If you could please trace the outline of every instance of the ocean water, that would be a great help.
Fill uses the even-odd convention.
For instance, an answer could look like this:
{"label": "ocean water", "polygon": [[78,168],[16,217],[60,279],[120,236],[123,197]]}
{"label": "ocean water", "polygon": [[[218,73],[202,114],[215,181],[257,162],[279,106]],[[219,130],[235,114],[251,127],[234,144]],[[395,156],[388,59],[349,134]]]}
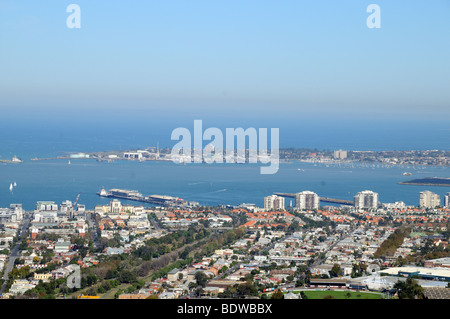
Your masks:
{"label": "ocean water", "polygon": [[[33,209],[37,201],[47,200],[54,201],[58,204],[65,200],[74,201],[80,192],[79,204],[84,204],[91,210],[95,205],[109,203],[109,199],[99,197],[96,193],[102,188],[117,188],[138,190],[145,195],[155,194],[176,196],[206,205],[253,203],[262,206],[264,197],[277,192],[293,193],[308,190],[316,192],[320,196],[351,200],[356,193],[363,190],[372,190],[379,193],[380,202],[404,201],[407,205],[418,205],[420,191],[429,190],[443,195],[450,190],[445,187],[398,185],[398,182],[410,179],[431,176],[449,176],[449,168],[429,167],[424,168],[408,167],[357,165],[330,165],[295,162],[281,163],[279,171],[272,175],[261,175],[257,164],[193,164],[182,165],[169,162],[146,162],[118,161],[111,163],[100,163],[93,160],[72,160],[70,166],[65,160],[29,161],[19,164],[0,164],[0,206],[5,207],[12,203],[22,203],[26,209]],[[14,190],[9,192],[9,185],[14,182],[18,183]],[[401,176],[405,170],[412,172],[413,176]],[[286,199],[286,204],[290,205],[290,200]]]}
{"label": "ocean water", "polygon": [[[308,190],[316,192],[320,196],[351,200],[356,193],[363,190],[377,191],[381,202],[403,201],[409,205],[418,205],[420,191],[427,189],[443,196],[450,189],[443,187],[428,187],[401,185],[396,184],[407,179],[433,176],[450,177],[449,168],[429,167],[422,169],[410,167],[375,167],[364,165],[347,166],[319,165],[298,162],[282,163],[278,172],[273,175],[260,175],[260,164],[195,164],[181,165],[170,162],[137,162],[117,161],[113,163],[99,163],[94,160],[73,160],[70,166],[65,160],[29,161],[35,157],[53,157],[70,152],[85,152],[142,148],[150,146],[172,147],[176,142],[170,140],[171,131],[177,127],[192,128],[195,115],[185,119],[165,117],[139,117],[136,113],[129,115],[77,114],[74,110],[73,114],[4,114],[0,119],[0,159],[11,159],[15,154],[25,161],[21,164],[0,164],[0,207],[6,207],[13,203],[22,203],[26,209],[33,209],[37,201],[50,200],[59,204],[65,200],[73,200],[81,193],[79,202],[91,209],[98,204],[108,203],[110,199],[100,198],[95,194],[102,188],[118,188],[138,190],[145,195],[159,194],[176,196],[207,205],[253,203],[262,206],[264,197],[277,192],[293,193]],[[221,122],[224,127],[280,127],[280,147],[302,147],[322,149],[373,150],[450,149],[448,120],[420,123],[412,121],[401,122],[390,120],[373,121],[335,120],[316,118],[313,122],[285,115],[282,119],[274,117],[272,122],[247,119],[233,121],[225,119]],[[204,120],[204,128],[215,126],[220,128],[218,119]],[[13,192],[9,192],[9,185],[16,182],[17,186]],[[404,171],[413,172],[412,176],[401,176]]]}

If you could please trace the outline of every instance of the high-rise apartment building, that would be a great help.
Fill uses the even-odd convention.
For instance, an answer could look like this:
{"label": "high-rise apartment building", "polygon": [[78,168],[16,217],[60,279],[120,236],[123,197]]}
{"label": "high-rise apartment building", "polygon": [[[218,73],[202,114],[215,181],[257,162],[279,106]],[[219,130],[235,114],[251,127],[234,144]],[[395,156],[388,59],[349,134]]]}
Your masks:
{"label": "high-rise apartment building", "polygon": [[271,195],[264,198],[264,209],[267,210],[284,210],[285,208],[285,201],[284,197],[279,196],[275,195]]}
{"label": "high-rise apartment building", "polygon": [[354,197],[354,204],[355,208],[360,209],[376,209],[378,206],[378,193],[372,191],[366,190],[364,191],[358,192]]}
{"label": "high-rise apartment building", "polygon": [[336,159],[346,159],[347,157],[347,151],[339,150],[335,151],[334,150],[333,157]]}
{"label": "high-rise apartment building", "polygon": [[319,203],[320,199],[318,195],[316,193],[309,191],[305,191],[298,193],[294,196],[296,201],[295,206],[296,208],[301,210],[310,209],[318,209],[319,207]]}
{"label": "high-rise apartment building", "polygon": [[432,192],[428,191],[422,191],[424,192],[420,192],[419,205],[422,208],[435,208],[436,206],[440,206],[440,196]]}

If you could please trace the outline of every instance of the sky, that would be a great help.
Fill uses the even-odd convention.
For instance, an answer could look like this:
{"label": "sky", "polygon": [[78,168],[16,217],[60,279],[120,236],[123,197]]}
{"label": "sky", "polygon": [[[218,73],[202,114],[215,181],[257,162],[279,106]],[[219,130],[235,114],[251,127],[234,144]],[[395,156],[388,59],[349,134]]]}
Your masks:
{"label": "sky", "polygon": [[[244,123],[256,127],[264,125],[292,126],[318,121],[330,125],[343,120],[349,126],[353,120],[367,120],[374,129],[383,120],[416,124],[423,122],[447,125],[450,112],[450,0],[370,0],[316,1],[296,0],[141,0],[130,1],[54,0],[39,1],[0,0],[0,109],[3,121],[34,120],[52,117],[60,121],[77,121],[83,125],[94,125],[95,121],[106,122],[114,117],[129,124],[136,118],[169,123],[174,126],[198,119],[209,120],[211,124],[231,126]],[[69,29],[65,23],[70,14],[66,10],[70,3],[78,4],[81,10],[81,28]],[[380,6],[381,28],[368,28],[366,21],[370,14],[366,9],[372,2]]]}

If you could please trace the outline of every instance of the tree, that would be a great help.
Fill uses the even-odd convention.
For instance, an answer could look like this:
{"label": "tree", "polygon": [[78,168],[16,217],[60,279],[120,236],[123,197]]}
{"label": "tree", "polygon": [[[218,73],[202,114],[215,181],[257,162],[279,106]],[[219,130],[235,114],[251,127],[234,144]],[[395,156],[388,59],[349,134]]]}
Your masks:
{"label": "tree", "polygon": [[334,264],[331,270],[330,271],[330,276],[333,277],[338,277],[342,272],[342,270],[339,264]]}
{"label": "tree", "polygon": [[118,276],[118,279],[120,283],[132,283],[136,281],[136,274],[128,270],[123,270],[125,271],[121,271]]}
{"label": "tree", "polygon": [[423,299],[424,297],[424,292],[423,287],[420,286],[417,281],[413,279],[409,276],[404,282],[402,281],[398,281],[394,286],[395,289],[397,289],[399,299]]}
{"label": "tree", "polygon": [[197,283],[197,285],[204,287],[206,286],[207,281],[207,277],[204,272],[200,271],[197,271],[194,277]]}
{"label": "tree", "polygon": [[284,299],[284,295],[279,289],[277,290],[272,294],[271,299]]}

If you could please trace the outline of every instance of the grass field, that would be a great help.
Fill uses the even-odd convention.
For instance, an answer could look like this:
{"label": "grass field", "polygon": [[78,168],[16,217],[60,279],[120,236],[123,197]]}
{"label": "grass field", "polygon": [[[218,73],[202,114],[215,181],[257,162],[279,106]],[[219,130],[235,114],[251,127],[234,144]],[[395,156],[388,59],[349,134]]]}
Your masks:
{"label": "grass field", "polygon": [[310,299],[381,299],[381,294],[377,293],[357,292],[349,291],[304,291],[305,295]]}

